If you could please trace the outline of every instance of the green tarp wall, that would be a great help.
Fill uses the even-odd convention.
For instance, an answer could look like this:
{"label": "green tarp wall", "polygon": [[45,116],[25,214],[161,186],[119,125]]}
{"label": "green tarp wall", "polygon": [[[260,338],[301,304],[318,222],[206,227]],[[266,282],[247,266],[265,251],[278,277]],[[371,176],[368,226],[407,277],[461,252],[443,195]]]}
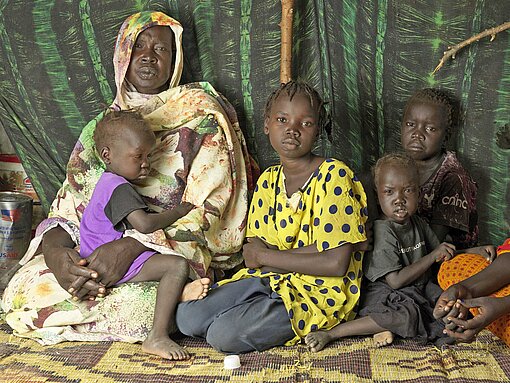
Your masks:
{"label": "green tarp wall", "polygon": [[[510,20],[510,0],[295,0],[293,59],[293,77],[306,79],[319,89],[329,103],[334,122],[332,143],[323,138],[318,144],[317,152],[342,159],[357,171],[367,170],[382,153],[398,148],[400,119],[405,101],[415,89],[427,86],[447,88],[457,96],[462,106],[460,130],[449,146],[456,149],[461,160],[479,184],[479,211],[482,242],[500,243],[510,232],[510,202],[509,152],[497,148],[494,138],[497,128],[510,122],[510,32],[503,32],[491,43],[487,38],[464,49],[435,76],[430,75],[447,46],[461,41],[478,32]],[[8,134],[47,210],[65,174],[65,164],[82,127],[113,99],[114,89],[112,54],[116,33],[125,17],[139,10],[161,10],[180,20],[184,28],[185,65],[183,82],[207,80],[228,97],[236,108],[251,151],[263,168],[277,161],[262,130],[262,113],[266,97],[279,81],[281,3],[276,0],[252,0],[216,1],[211,0],[125,1],[60,0],[4,1],[0,2],[0,121]]]}

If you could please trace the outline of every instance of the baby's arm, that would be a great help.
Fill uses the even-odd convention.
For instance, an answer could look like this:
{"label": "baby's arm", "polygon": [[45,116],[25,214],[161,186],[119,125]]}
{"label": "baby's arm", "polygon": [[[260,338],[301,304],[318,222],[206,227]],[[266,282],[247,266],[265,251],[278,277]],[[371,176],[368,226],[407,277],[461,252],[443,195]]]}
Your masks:
{"label": "baby's arm", "polygon": [[435,262],[439,262],[448,257],[452,257],[455,252],[455,246],[448,243],[443,243],[430,253],[413,263],[399,270],[386,274],[385,279],[389,286],[395,290],[408,285],[423,275]]}
{"label": "baby's arm", "polygon": [[353,245],[348,243],[333,249],[326,250],[322,252],[318,251],[315,245],[312,245],[301,248],[286,250],[279,250],[262,246],[258,242],[250,241],[243,246],[243,255],[245,259],[246,266],[250,268],[261,268],[265,270],[277,270],[280,272],[295,272],[312,275],[323,276],[334,276],[345,275],[349,266],[351,255],[353,251]]}
{"label": "baby's arm", "polygon": [[135,210],[126,217],[129,223],[138,231],[146,234],[151,233],[159,229],[163,229],[172,224],[180,218],[184,216],[193,209],[194,205],[188,202],[183,202],[172,209],[169,209],[159,213],[148,213],[142,209]]}

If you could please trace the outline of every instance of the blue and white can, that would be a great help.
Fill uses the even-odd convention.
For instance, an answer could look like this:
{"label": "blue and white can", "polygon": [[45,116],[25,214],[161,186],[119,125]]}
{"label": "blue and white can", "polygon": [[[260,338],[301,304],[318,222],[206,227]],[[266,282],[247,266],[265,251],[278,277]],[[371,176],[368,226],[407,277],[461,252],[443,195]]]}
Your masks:
{"label": "blue and white can", "polygon": [[31,197],[25,194],[14,192],[0,192],[0,211],[1,215],[0,224],[0,260],[13,259],[20,259],[25,253],[28,248],[31,238],[32,206],[33,201]]}

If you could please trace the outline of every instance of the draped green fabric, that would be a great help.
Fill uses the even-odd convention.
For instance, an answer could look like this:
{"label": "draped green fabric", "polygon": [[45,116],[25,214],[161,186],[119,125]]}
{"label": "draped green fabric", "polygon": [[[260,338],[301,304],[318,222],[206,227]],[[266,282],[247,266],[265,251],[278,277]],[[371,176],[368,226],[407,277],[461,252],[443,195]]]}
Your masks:
{"label": "draped green fabric", "polygon": [[[415,89],[427,86],[447,88],[457,96],[462,106],[460,129],[448,146],[456,149],[462,162],[479,184],[478,204],[482,242],[501,243],[510,231],[510,153],[495,146],[495,130],[510,121],[510,32],[501,32],[492,43],[486,38],[460,51],[454,61],[450,61],[434,76],[430,75],[447,46],[457,43],[480,31],[508,21],[510,14],[510,0],[295,0],[293,54],[293,77],[307,80],[321,91],[332,113],[334,122],[332,142],[323,137],[317,144],[317,152],[342,159],[356,171],[367,170],[382,153],[399,147],[400,118],[405,101]],[[112,56],[116,34],[124,18],[139,10],[160,10],[179,20],[184,28],[185,64],[183,82],[207,80],[228,98],[236,108],[251,151],[263,168],[278,161],[262,129],[265,98],[279,83],[281,3],[274,0],[240,0],[226,1],[198,0],[139,1],[33,0],[0,0],[0,122],[6,130],[45,207],[49,206],[65,174],[65,164],[82,127],[113,99],[114,87]]]}

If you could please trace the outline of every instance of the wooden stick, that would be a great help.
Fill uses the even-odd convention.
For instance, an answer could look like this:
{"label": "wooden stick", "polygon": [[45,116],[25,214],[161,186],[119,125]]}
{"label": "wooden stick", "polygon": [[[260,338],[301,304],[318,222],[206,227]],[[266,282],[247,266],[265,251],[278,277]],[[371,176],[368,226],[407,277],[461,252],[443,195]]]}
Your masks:
{"label": "wooden stick", "polygon": [[443,56],[440,61],[432,73],[434,75],[444,64],[449,58],[455,59],[457,52],[468,45],[479,40],[484,37],[491,36],[490,42],[494,40],[496,36],[496,34],[510,28],[510,22],[506,22],[498,26],[488,29],[469,38],[451,47],[449,46],[447,51],[445,51]]}
{"label": "wooden stick", "polygon": [[280,24],[281,32],[281,56],[280,79],[280,83],[287,83],[292,77],[291,73],[292,69],[292,36],[293,16],[294,8],[293,10],[294,0],[281,0],[282,8],[282,19]]}

